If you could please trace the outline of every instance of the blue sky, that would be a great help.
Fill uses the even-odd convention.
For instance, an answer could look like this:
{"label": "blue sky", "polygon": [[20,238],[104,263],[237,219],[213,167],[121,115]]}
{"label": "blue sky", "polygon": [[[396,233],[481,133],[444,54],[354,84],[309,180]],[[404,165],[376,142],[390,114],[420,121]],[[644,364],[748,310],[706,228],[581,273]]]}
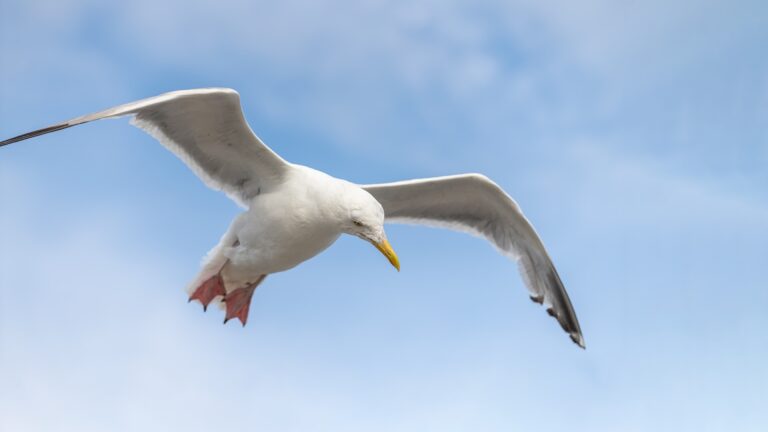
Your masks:
{"label": "blue sky", "polygon": [[269,431],[577,430],[590,431],[766,430],[768,389],[768,290],[763,275],[768,254],[768,11],[763,1],[589,2],[544,1],[376,1],[196,2],[139,0],[130,2],[4,0],[0,5],[0,136],[7,137],[92,111],[171,90],[219,85],[238,89],[252,128],[283,157],[361,183],[467,172],[487,173],[517,200],[548,246],[578,312],[588,349],[578,350],[545,313],[528,300],[515,266],[482,241],[454,232],[395,225],[387,229],[404,268],[399,274],[368,244],[349,237],[295,270],[270,277],[255,294],[249,326],[221,325],[222,314],[187,304],[183,289],[238,209],[222,195],[209,190],[166,150],[124,121],[106,121],[64,131],[0,150],[0,427],[16,431],[97,431],[251,429]]}

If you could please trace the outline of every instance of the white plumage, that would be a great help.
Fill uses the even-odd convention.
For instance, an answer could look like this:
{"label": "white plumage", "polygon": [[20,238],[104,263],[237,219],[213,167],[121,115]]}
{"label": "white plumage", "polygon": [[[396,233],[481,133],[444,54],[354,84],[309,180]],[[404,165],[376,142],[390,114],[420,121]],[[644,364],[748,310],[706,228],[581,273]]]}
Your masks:
{"label": "white plumage", "polygon": [[486,176],[472,174],[360,186],[307,167],[286,162],[263,143],[252,131],[243,116],[238,93],[230,89],[197,89],[169,93],[116,107],[28,133],[0,142],[1,146],[95,120],[132,115],[131,123],[153,136],[183,161],[211,188],[222,191],[246,209],[233,222],[216,247],[209,253],[199,274],[188,288],[192,297],[205,305],[221,299],[227,310],[226,320],[237,317],[245,325],[252,293],[268,274],[287,270],[323,251],[344,232],[372,242],[399,270],[399,263],[386,238],[383,227],[384,221],[425,224],[464,231],[486,238],[502,253],[517,261],[525,283],[534,301],[545,305],[578,346],[585,347],[577,319],[565,289],[539,237],[514,200]]}

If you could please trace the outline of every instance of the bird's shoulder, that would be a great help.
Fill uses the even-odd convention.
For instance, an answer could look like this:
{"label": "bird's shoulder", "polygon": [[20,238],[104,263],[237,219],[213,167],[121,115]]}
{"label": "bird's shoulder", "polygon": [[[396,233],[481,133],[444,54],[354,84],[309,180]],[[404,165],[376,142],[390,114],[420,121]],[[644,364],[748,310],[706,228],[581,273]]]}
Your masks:
{"label": "bird's shoulder", "polygon": [[308,205],[312,203],[322,203],[334,200],[345,187],[348,182],[331,176],[323,172],[310,167],[291,163],[281,182],[268,189],[263,190],[259,195],[252,198],[249,208],[259,203],[269,202],[274,205],[278,202]]}

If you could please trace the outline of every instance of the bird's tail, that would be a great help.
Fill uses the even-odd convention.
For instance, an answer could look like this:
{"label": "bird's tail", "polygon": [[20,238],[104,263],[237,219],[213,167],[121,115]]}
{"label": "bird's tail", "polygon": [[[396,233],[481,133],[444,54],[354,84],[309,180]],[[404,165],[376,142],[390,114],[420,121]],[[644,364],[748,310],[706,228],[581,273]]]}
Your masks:
{"label": "bird's tail", "polygon": [[228,247],[237,246],[237,241],[236,236],[230,233],[229,229],[215,247],[208,252],[202,262],[201,268],[197,275],[187,287],[186,292],[190,295],[202,284],[214,276],[221,273],[228,261],[228,259],[224,252]]}

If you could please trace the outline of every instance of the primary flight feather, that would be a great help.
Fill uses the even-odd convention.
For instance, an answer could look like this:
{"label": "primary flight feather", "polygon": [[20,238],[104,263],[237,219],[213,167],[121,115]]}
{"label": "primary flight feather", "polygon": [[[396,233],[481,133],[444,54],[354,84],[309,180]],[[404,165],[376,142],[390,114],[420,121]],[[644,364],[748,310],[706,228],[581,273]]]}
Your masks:
{"label": "primary flight feather", "polygon": [[0,142],[2,146],[99,119],[132,116],[131,123],[153,136],[191,168],[209,187],[222,191],[246,209],[232,223],[218,244],[208,255],[199,274],[189,286],[190,301],[197,300],[205,307],[217,300],[223,302],[226,311],[225,322],[235,317],[245,325],[253,292],[267,275],[290,269],[323,251],[342,234],[355,235],[371,243],[399,270],[399,259],[388,242],[383,226],[385,222],[417,223],[465,231],[485,238],[504,254],[516,261],[533,301],[547,306],[547,310],[578,345],[585,347],[577,318],[561,280],[539,237],[514,200],[488,178],[478,173],[371,185],[357,185],[310,168],[285,161],[262,142],[251,130],[242,113],[238,94],[234,90],[213,88],[178,91],[122,105],[31,132]]}

